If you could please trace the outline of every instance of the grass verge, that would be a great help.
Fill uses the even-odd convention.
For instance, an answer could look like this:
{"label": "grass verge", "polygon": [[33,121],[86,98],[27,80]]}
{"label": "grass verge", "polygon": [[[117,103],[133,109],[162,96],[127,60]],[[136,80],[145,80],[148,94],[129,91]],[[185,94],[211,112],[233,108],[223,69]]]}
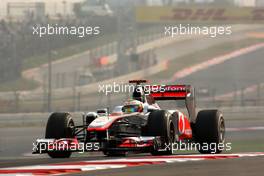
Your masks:
{"label": "grass verge", "polygon": [[[113,35],[104,35],[104,36],[89,40],[86,41],[78,44],[73,45],[63,48],[56,50],[56,55],[54,55],[52,59],[53,61],[65,58],[76,54],[81,53],[90,49],[92,49],[114,41],[117,36],[116,34],[111,34]],[[23,70],[30,69],[28,68],[33,68],[39,66],[48,62],[48,54],[44,54],[42,55],[36,55],[28,58],[24,60],[23,65],[22,63]]]}

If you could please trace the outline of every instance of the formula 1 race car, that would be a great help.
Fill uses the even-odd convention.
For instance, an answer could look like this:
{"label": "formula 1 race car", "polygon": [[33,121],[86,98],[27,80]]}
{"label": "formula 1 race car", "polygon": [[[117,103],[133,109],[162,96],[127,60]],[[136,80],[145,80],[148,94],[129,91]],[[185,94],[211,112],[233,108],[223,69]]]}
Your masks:
{"label": "formula 1 race car", "polygon": [[[217,110],[203,110],[196,114],[195,93],[194,89],[189,85],[154,85],[148,86],[144,85],[145,80],[133,80],[129,82],[135,85],[133,94],[131,100],[127,101],[123,106],[117,106],[120,112],[111,114],[99,115],[95,113],[88,113],[83,115],[83,125],[76,126],[70,113],[62,112],[56,112],[51,114],[47,122],[45,139],[38,139],[34,145],[33,153],[46,153],[53,158],[69,158],[72,152],[91,151],[101,151],[108,156],[113,156],[124,155],[128,152],[148,152],[154,155],[166,155],[173,154],[173,144],[178,144],[179,142],[199,144],[198,151],[205,154],[222,152],[223,148],[218,148],[214,151],[209,147],[203,147],[204,145],[209,146],[214,143],[216,145],[225,143],[225,124],[223,116],[221,112]],[[156,102],[166,100],[183,100],[187,111],[188,116],[176,108],[172,110],[161,109]]]}

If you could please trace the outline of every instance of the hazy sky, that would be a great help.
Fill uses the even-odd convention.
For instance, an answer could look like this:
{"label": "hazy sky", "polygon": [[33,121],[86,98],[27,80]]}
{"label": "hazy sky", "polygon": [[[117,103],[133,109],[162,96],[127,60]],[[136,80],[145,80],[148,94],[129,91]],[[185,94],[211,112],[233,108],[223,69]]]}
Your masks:
{"label": "hazy sky", "polygon": [[[6,15],[6,11],[7,3],[10,2],[46,2],[46,12],[48,13],[52,13],[56,12],[58,13],[62,13],[63,9],[63,5],[62,5],[63,0],[0,0],[0,16],[2,16],[2,17]],[[72,3],[76,2],[85,1],[83,0],[64,0],[68,3],[67,8],[69,12],[71,8],[72,7]]]}

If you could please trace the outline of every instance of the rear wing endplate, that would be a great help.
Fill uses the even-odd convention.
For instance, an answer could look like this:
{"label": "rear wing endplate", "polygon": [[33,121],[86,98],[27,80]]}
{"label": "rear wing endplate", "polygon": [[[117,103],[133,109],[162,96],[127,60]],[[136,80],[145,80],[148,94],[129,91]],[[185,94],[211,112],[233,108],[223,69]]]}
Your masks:
{"label": "rear wing endplate", "polygon": [[186,107],[188,111],[190,118],[192,122],[195,122],[196,118],[196,110],[195,93],[195,89],[190,85],[162,85],[164,86],[159,85],[157,86],[151,86],[150,89],[150,96],[153,97],[154,100],[185,100]]}

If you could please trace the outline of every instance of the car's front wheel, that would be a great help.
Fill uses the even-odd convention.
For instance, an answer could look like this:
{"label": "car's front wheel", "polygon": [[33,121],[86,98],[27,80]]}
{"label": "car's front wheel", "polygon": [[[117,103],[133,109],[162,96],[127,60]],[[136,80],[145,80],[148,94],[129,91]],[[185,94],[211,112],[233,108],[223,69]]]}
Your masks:
{"label": "car's front wheel", "polygon": [[[163,139],[161,145],[154,144],[153,150],[151,152],[152,155],[168,155],[172,154],[171,145],[175,142],[176,138],[176,130],[172,114],[165,110],[159,110],[151,112],[148,118],[147,129],[147,136],[152,136],[154,137],[159,136]],[[164,150],[159,150],[162,149]]]}
{"label": "car's front wheel", "polygon": [[[49,118],[47,123],[46,130],[45,138],[48,139],[54,139],[69,138],[73,138],[74,136],[74,122],[70,114],[68,113],[52,113]],[[68,158],[71,156],[71,152],[69,151],[51,151],[47,154],[52,158]]]}

